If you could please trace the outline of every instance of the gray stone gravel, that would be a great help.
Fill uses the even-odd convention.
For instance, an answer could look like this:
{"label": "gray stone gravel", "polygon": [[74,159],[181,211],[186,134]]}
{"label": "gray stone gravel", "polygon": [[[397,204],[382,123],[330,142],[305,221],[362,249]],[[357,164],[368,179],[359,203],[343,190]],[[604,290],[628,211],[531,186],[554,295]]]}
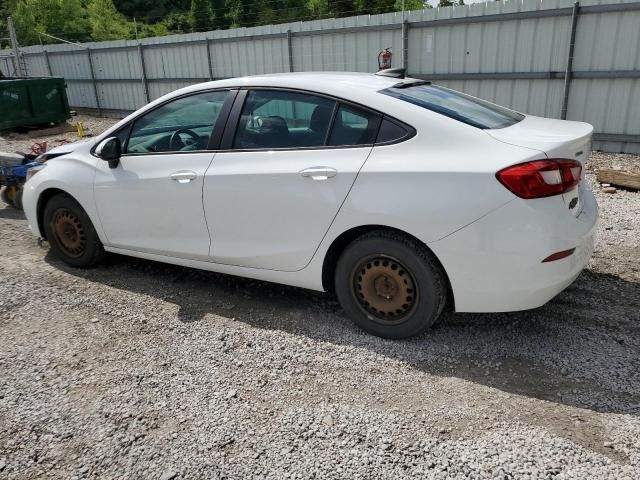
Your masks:
{"label": "gray stone gravel", "polygon": [[[0,136],[0,151],[11,152],[24,152],[29,153],[34,143],[38,143],[47,142],[48,149],[56,147],[64,143],[64,141],[73,142],[81,140],[77,135],[76,131],[33,138],[28,136],[27,134],[2,132],[2,136]],[[101,118],[80,114],[73,117],[67,122],[71,124],[78,122],[82,123],[86,136],[96,136],[120,120],[112,118]]]}
{"label": "gray stone gravel", "polygon": [[[364,334],[349,322],[333,297],[302,290],[116,256],[92,271],[72,270],[59,263],[31,238],[22,214],[0,207],[0,479],[79,478],[222,479],[268,478],[369,479],[425,478],[640,479],[640,193],[621,190],[614,194],[596,193],[601,210],[598,241],[591,265],[569,289],[540,310],[509,314],[448,314],[432,332],[408,341],[387,341]],[[640,157],[593,154],[592,169],[618,162],[627,169],[640,166]],[[593,188],[598,189],[593,170],[586,175]]]}

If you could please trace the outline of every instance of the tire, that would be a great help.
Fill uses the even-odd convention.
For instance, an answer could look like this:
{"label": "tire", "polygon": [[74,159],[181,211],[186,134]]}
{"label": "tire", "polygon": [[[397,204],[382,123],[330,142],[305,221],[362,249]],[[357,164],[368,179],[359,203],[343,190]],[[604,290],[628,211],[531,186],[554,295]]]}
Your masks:
{"label": "tire", "polygon": [[52,253],[68,265],[77,268],[90,268],[99,263],[105,255],[103,246],[87,214],[77,202],[67,195],[60,194],[51,198],[45,206],[43,217],[44,228]]}
{"label": "tire", "polygon": [[15,186],[11,185],[12,186],[5,186],[0,192],[0,197],[3,202],[11,207],[15,207],[14,201],[15,193]]}
{"label": "tire", "polygon": [[23,187],[21,186],[15,193],[14,197],[13,202],[14,207],[19,210],[23,210],[22,200],[23,192]]}
{"label": "tire", "polygon": [[335,290],[342,307],[358,326],[371,334],[388,339],[402,339],[417,335],[435,323],[445,306],[447,298],[446,277],[435,258],[423,245],[400,233],[382,230],[368,233],[354,240],[339,257],[335,272]]}

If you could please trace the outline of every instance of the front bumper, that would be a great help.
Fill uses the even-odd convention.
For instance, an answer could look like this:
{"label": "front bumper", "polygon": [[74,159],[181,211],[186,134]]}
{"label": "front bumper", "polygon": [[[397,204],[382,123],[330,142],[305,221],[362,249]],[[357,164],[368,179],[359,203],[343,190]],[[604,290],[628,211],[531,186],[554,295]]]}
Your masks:
{"label": "front bumper", "polygon": [[[591,190],[585,189],[583,197],[584,204],[581,213],[576,217],[569,211],[559,196],[533,200],[515,199],[473,223],[447,237],[429,245],[444,267],[452,287],[456,312],[498,312],[526,310],[542,306],[572,283],[588,263],[593,251],[595,230],[599,211]],[[575,247],[574,253],[567,258],[547,263],[541,261],[550,254]]]}
{"label": "front bumper", "polygon": [[33,182],[27,182],[24,186],[22,201],[23,205],[23,209],[30,229],[33,235],[39,239],[44,237],[40,231],[37,218],[37,197]]}

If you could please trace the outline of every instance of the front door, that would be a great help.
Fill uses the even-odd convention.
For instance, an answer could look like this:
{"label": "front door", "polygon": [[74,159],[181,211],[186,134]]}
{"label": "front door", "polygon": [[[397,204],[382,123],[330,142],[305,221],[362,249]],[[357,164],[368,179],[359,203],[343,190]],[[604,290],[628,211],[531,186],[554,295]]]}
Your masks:
{"label": "front door", "polygon": [[178,98],[166,103],[136,119],[127,129],[117,133],[123,141],[124,153],[117,168],[109,168],[107,162],[99,162],[94,184],[95,200],[101,223],[110,246],[176,257],[209,260],[210,238],[202,203],[202,195],[204,175],[215,154],[208,148],[213,128],[227,96],[228,91],[211,91]]}
{"label": "front door", "polygon": [[372,149],[380,119],[375,113],[343,105],[332,99],[305,93],[279,90],[250,90],[246,96],[231,149],[217,153],[205,177],[203,201],[208,224],[212,234],[211,257],[217,263],[285,271],[299,271],[308,264],[353,184],[358,173]]}

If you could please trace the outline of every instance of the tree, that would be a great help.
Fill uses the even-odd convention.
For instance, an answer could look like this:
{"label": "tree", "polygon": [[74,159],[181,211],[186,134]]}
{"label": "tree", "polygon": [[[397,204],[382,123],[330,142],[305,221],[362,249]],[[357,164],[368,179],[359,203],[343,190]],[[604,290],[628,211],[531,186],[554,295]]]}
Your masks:
{"label": "tree", "polygon": [[327,4],[329,13],[332,16],[337,18],[342,17],[356,15],[356,8],[354,0],[328,0]]}
{"label": "tree", "polygon": [[118,11],[130,19],[136,18],[136,21],[141,21],[144,23],[157,23],[162,21],[168,16],[173,13],[188,13],[191,2],[191,0],[113,0],[115,6]]}
{"label": "tree", "polygon": [[213,29],[224,29],[229,27],[229,21],[225,14],[226,14],[226,5],[225,0],[211,0],[211,6],[213,14]]}
{"label": "tree", "polygon": [[192,31],[190,15],[189,12],[172,12],[161,22],[167,29],[171,33],[186,33]]}
{"label": "tree", "polygon": [[9,37],[8,30],[6,23],[6,19],[10,13],[9,7],[8,0],[0,0],[0,49],[2,49],[4,44],[2,39]]}
{"label": "tree", "polygon": [[28,45],[36,43],[40,40],[37,32],[39,27],[35,16],[30,5],[33,2],[20,1],[17,5],[13,13],[13,19],[18,41],[21,45]]}
{"label": "tree", "polygon": [[41,39],[44,43],[54,41],[46,36],[40,37],[39,33],[45,33],[63,38],[72,41],[85,41],[90,39],[90,28],[87,17],[87,12],[80,0],[19,0],[16,5],[13,14],[18,42],[23,45],[38,43]]}
{"label": "tree", "polygon": [[169,29],[165,23],[161,22],[160,23],[148,24],[141,23],[137,23],[138,37],[139,38],[153,37],[169,35],[171,33]]}
{"label": "tree", "polygon": [[[405,10],[431,8],[424,0],[109,0],[0,0],[0,36],[7,36],[4,19],[9,14],[13,15],[19,40],[22,45],[55,41],[38,33],[44,33],[72,41],[128,39],[135,37],[133,20],[134,18],[138,37],[167,35],[166,34],[282,23],[305,20],[399,11],[404,6]],[[440,6],[464,4],[464,0],[440,0]]]}
{"label": "tree", "polygon": [[132,27],[123,15],[118,12],[115,7],[112,0],[89,0],[87,7],[88,16],[91,29],[91,36],[94,41],[114,40],[121,39],[130,38]]}
{"label": "tree", "polygon": [[213,15],[210,0],[191,0],[190,17],[191,26],[193,31],[207,31],[213,26]]}
{"label": "tree", "polygon": [[226,9],[225,16],[231,28],[246,27],[250,27],[257,24],[259,7],[261,6],[262,2],[257,2],[254,0],[226,0],[225,5]]}
{"label": "tree", "polygon": [[[404,7],[406,11],[413,10],[419,10],[433,8],[430,4],[422,0],[404,0]],[[399,12],[402,8],[403,0],[396,0],[395,2],[394,9]]]}
{"label": "tree", "polygon": [[307,0],[306,4],[307,14],[307,19],[324,18],[328,15],[329,9],[329,0]]}

